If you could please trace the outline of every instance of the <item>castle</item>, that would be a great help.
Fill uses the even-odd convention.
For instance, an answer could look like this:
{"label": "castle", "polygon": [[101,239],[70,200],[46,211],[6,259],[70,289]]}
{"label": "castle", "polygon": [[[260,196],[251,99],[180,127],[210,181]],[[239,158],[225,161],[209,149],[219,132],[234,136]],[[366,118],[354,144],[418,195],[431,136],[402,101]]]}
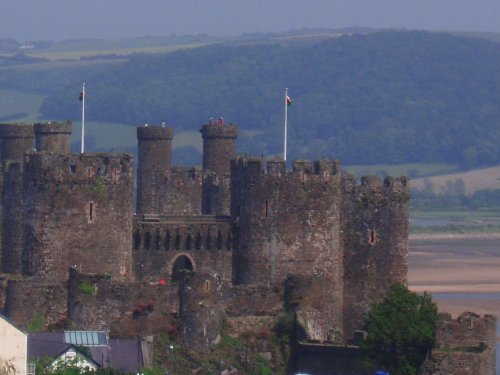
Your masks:
{"label": "castle", "polygon": [[8,317],[25,326],[40,318],[45,328],[63,326],[68,322],[84,329],[106,329],[117,335],[153,334],[171,329],[173,321],[180,322],[179,333],[192,350],[204,352],[218,342],[223,324],[234,334],[273,325],[286,306],[293,305],[301,341],[346,346],[358,343],[363,334],[363,319],[373,303],[381,300],[393,282],[407,283],[409,185],[407,179],[364,177],[359,185],[352,176],[342,171],[337,160],[295,161],[290,172],[283,161],[236,155],[237,129],[236,125],[202,125],[203,167],[179,168],[171,164],[173,129],[163,126],[142,126],[137,128],[138,148],[137,186],[135,213],[133,202],[134,181],[132,157],[127,154],[75,154],[70,152],[71,122],[49,122],[33,124],[0,124],[1,154],[1,266],[0,308]]}

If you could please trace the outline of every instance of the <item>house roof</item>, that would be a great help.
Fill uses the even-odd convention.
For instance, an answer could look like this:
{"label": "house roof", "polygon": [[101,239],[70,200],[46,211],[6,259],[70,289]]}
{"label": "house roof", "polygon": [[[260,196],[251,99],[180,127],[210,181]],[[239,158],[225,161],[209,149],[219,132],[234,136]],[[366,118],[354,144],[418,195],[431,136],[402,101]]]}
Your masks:
{"label": "house roof", "polygon": [[55,358],[66,351],[70,348],[74,347],[74,345],[64,342],[64,333],[41,332],[43,333],[32,333],[28,335],[28,360],[36,360],[47,357]]}
{"label": "house roof", "polygon": [[26,335],[28,335],[28,333],[23,329],[18,326],[6,317],[4,315],[0,314],[0,319],[4,320],[6,322],[12,326],[19,331],[25,334]]}
{"label": "house roof", "polygon": [[132,339],[108,339],[108,345],[94,346],[87,346],[90,357],[77,348],[78,346],[65,342],[65,332],[58,332],[54,333],[41,333],[29,334],[28,339],[28,360],[35,360],[47,357],[55,358],[69,349],[73,348],[81,354],[95,362],[100,367],[117,369],[121,372],[135,372],[144,366],[144,361],[142,353],[141,341]]}

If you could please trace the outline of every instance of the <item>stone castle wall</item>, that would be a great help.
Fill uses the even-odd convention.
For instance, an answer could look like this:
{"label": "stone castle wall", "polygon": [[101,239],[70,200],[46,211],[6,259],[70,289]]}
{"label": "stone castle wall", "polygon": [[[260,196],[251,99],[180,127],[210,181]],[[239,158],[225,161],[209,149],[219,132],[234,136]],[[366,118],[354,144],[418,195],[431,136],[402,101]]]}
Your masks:
{"label": "stone castle wall", "polygon": [[177,286],[146,282],[124,282],[118,281],[107,275],[84,275],[74,269],[70,271],[69,287],[69,297],[68,316],[75,325],[86,329],[109,330],[112,335],[122,337],[134,337],[161,332],[165,333],[175,328],[173,317],[179,310],[179,294]]}
{"label": "stone castle wall", "polygon": [[420,375],[445,375],[449,374],[460,375],[494,375],[496,364],[496,317],[489,315],[482,317],[474,313],[466,312],[459,316],[458,319],[452,319],[449,314],[441,314],[436,333],[436,343],[430,359],[425,362]]}
{"label": "stone castle wall", "polygon": [[205,215],[193,217],[174,217],[162,218],[155,221],[136,220],[134,226],[134,272],[138,280],[157,281],[161,279],[168,281],[173,280],[173,268],[176,261],[180,257],[187,257],[195,273],[204,274],[215,274],[225,280],[230,282],[232,278],[232,263],[233,235],[231,229],[231,222],[227,219],[219,219],[212,216]]}
{"label": "stone castle wall", "polygon": [[19,277],[14,279],[9,279],[7,285],[6,298],[4,310],[5,315],[9,317],[18,324],[25,328],[32,324],[36,330],[46,329],[53,325],[56,325],[67,318],[68,290],[66,282],[52,282],[39,277]]}

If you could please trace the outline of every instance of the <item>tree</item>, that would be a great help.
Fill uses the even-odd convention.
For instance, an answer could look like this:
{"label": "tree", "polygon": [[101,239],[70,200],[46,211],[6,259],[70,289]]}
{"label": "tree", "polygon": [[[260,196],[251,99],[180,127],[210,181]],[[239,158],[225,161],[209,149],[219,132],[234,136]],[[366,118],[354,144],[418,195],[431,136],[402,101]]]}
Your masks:
{"label": "tree", "polygon": [[390,289],[386,298],[380,303],[373,306],[366,320],[367,336],[362,345],[362,354],[365,361],[370,364],[379,366],[388,371],[393,375],[416,375],[434,343],[436,325],[438,318],[437,306],[432,301],[431,296],[426,293],[419,295],[410,291],[403,284],[394,284]]}
{"label": "tree", "polygon": [[14,365],[13,364],[11,359],[7,359],[9,360],[1,360],[0,363],[0,375],[15,375],[16,373],[16,369]]}

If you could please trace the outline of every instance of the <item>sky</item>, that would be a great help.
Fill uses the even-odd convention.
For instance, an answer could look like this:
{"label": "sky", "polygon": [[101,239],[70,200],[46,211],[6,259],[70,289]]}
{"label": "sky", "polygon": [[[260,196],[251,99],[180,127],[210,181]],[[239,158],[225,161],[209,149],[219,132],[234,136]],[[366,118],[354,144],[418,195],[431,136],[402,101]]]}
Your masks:
{"label": "sky", "polygon": [[0,38],[13,38],[19,41],[50,40],[56,41],[81,38],[94,38],[113,39],[125,37],[152,35],[165,36],[169,35],[206,34],[217,36],[226,36],[257,32],[276,32],[307,28],[334,28],[353,27],[400,28],[430,30],[448,30],[500,32],[500,0],[494,0],[209,0],[0,0]]}

